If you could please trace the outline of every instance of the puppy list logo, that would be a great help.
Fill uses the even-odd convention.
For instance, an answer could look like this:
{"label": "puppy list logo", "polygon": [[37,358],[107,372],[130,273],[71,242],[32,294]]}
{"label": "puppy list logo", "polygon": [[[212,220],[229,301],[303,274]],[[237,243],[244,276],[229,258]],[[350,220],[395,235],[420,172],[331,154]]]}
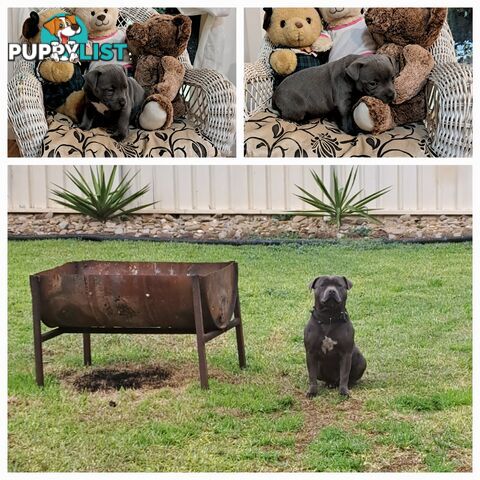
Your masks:
{"label": "puppy list logo", "polygon": [[88,38],[88,31],[81,19],[74,15],[64,14],[58,14],[53,16],[45,22],[40,32],[40,44],[23,44],[9,43],[8,61],[13,61],[16,57],[20,56],[26,60],[43,60],[50,58],[55,61],[68,61],[74,63],[78,63],[82,61],[112,61],[116,57],[121,61],[128,46],[124,43],[89,43]]}

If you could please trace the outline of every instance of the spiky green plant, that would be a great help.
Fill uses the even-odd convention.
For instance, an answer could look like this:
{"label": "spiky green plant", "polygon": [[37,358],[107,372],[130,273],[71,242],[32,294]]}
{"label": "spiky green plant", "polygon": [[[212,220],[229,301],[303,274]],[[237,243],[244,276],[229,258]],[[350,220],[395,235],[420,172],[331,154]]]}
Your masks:
{"label": "spiky green plant", "polygon": [[129,177],[130,171],[121,177],[117,186],[114,185],[117,170],[117,166],[113,167],[107,180],[103,166],[97,166],[95,170],[90,166],[90,184],[76,166],[74,167],[76,175],[71,172],[65,174],[79,190],[80,194],[74,193],[63,187],[54,184],[56,188],[50,190],[55,197],[51,199],[61,205],[98,220],[104,221],[121,216],[127,216],[156,203],[154,202],[133,207],[127,208],[132,202],[141,197],[149,191],[149,186],[145,185],[139,190],[129,194],[134,179],[138,172]]}
{"label": "spiky green plant", "polygon": [[317,185],[326,198],[325,202],[300,186],[296,185],[303,195],[295,194],[299,199],[315,208],[312,210],[289,212],[309,216],[328,216],[332,223],[336,223],[337,229],[340,228],[345,217],[362,217],[375,222],[381,223],[371,212],[379,209],[370,209],[367,205],[373,201],[389,192],[392,187],[387,187],[364,197],[360,199],[363,189],[356,192],[352,192],[358,173],[358,167],[350,170],[346,183],[342,186],[340,185],[335,171],[333,173],[333,187],[331,192],[315,171],[311,170],[311,173]]}

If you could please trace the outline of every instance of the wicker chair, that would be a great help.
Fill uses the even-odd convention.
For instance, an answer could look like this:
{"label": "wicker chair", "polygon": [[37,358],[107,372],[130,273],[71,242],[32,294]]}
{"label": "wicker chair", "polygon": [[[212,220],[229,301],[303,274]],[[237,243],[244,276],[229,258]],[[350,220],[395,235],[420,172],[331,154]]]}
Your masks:
{"label": "wicker chair", "polygon": [[[449,27],[446,22],[436,43],[429,49],[437,63],[427,82],[427,96],[428,112],[425,122],[426,138],[421,141],[426,141],[425,150],[428,154],[441,157],[468,157],[472,155],[472,87],[473,77],[471,65],[459,64],[456,59],[453,38]],[[245,68],[244,86],[245,90],[245,119],[254,122],[253,116],[267,110],[271,105],[271,99],[273,91],[273,78],[271,69],[268,62],[273,46],[266,37],[264,39],[259,58],[255,63],[246,63]]]}
{"label": "wicker chair", "polygon": [[[235,111],[236,101],[235,86],[221,74],[213,70],[192,68],[187,51],[179,58],[186,68],[185,77],[181,92],[187,102],[187,115],[184,129],[194,130],[202,141],[211,142],[213,148],[208,150],[225,155],[231,154],[235,139]],[[34,62],[17,59],[14,68],[14,74],[8,85],[8,116],[16,136],[21,155],[28,157],[39,157],[42,153],[44,140],[49,128],[43,103],[42,87],[34,72]],[[133,22],[142,22],[157,12],[149,8],[120,8],[119,28],[125,29],[127,25]],[[207,150],[201,147],[202,152]]]}

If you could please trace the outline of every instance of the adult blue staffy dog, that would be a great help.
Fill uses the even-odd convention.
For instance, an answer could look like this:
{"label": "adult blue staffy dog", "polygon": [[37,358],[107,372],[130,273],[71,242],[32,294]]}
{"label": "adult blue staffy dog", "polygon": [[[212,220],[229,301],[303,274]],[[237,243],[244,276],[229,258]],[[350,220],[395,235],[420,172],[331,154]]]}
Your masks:
{"label": "adult blue staffy dog", "polygon": [[339,387],[339,394],[349,396],[349,386],[354,385],[362,376],[366,368],[366,360],[354,342],[354,329],[346,310],[347,291],[352,288],[352,282],[343,276],[319,276],[311,283],[310,288],[314,291],[315,303],[310,319],[304,330],[304,340],[309,380],[309,388],[306,396],[310,398],[318,395],[318,380],[324,381],[329,388]]}

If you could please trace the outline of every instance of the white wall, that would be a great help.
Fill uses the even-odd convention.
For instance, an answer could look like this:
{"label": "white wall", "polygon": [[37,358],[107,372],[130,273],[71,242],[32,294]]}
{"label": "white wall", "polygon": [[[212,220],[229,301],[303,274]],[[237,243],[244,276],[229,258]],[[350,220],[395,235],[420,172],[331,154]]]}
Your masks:
{"label": "white wall", "polygon": [[244,15],[244,58],[245,62],[255,62],[258,58],[263,37],[265,33],[262,28],[263,22],[263,10],[260,8],[246,8]]}
{"label": "white wall", "polygon": [[[302,186],[314,193],[316,188],[309,172],[312,167],[327,182],[331,182],[332,170],[336,170],[343,183],[348,173],[350,166],[294,166],[149,166],[121,167],[120,172],[140,170],[134,183],[137,188],[146,184],[151,184],[150,192],[143,198],[142,203],[155,200],[159,202],[148,212],[191,213],[279,213],[305,207],[294,195],[297,191],[295,184]],[[360,166],[357,182],[358,189],[364,188],[366,194],[391,185],[393,190],[372,206],[384,209],[379,213],[392,214],[397,213],[430,214],[453,213],[459,214],[471,213],[472,191],[472,168],[468,166]],[[49,197],[49,190],[55,184],[72,188],[71,182],[65,178],[65,171],[74,171],[72,166],[9,166],[8,199],[10,212],[63,211]],[[81,166],[81,171],[88,175],[88,167]]]}

